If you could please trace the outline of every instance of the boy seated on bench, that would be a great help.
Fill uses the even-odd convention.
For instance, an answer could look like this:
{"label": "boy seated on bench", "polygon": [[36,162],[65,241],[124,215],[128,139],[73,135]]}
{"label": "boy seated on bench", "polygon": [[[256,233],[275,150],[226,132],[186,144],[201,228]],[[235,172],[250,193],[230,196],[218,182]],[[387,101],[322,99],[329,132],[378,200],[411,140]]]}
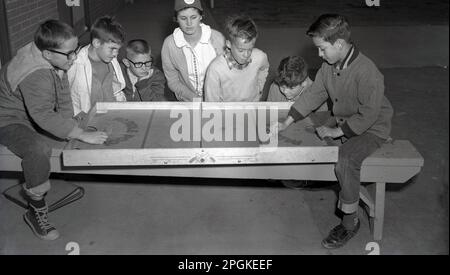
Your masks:
{"label": "boy seated on bench", "polygon": [[307,32],[318,49],[319,55],[325,61],[317,73],[315,80],[310,89],[306,90],[293,105],[286,120],[274,125],[273,132],[285,130],[289,125],[308,116],[311,112],[325,102],[328,98],[332,100],[332,112],[334,117],[324,125],[315,129],[320,138],[340,138],[343,143],[339,148],[339,157],[335,169],[336,174],[340,187],[338,207],[344,214],[341,223],[331,230],[328,236],[322,241],[322,245],[328,249],[338,248],[344,245],[358,232],[360,225],[357,212],[358,208],[360,185],[360,171],[363,160],[379,148],[389,138],[393,109],[389,101],[384,95],[384,78],[373,62],[359,51],[351,41],[350,28],[347,20],[342,16],[335,14],[326,14],[321,16],[311,26]]}
{"label": "boy seated on bench", "polygon": [[72,28],[64,23],[54,20],[49,20],[40,25],[35,35],[35,40],[17,51],[17,55],[0,72],[0,143],[22,159],[22,165],[25,181],[23,185],[25,196],[29,204],[28,210],[24,215],[24,219],[31,228],[35,235],[44,240],[54,240],[58,238],[59,234],[55,227],[48,221],[48,207],[45,200],[45,195],[50,189],[50,160],[52,149],[41,134],[65,140],[76,139],[93,144],[101,144],[108,138],[104,132],[87,132],[77,126],[81,116],[73,118],[74,114],[67,75],[67,71],[72,65],[77,56],[79,50],[78,39]]}

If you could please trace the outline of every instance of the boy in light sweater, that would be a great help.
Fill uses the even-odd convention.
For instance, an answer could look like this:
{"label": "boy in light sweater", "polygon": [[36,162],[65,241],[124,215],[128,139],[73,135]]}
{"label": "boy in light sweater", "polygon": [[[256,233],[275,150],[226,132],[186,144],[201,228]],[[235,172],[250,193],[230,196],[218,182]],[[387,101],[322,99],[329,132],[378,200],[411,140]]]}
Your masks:
{"label": "boy in light sweater", "polygon": [[256,48],[255,45],[258,35],[257,27],[253,20],[246,16],[236,16],[228,19],[226,25],[227,40],[226,45],[227,48],[223,54],[215,58],[211,63],[208,69],[205,82],[205,101],[216,102],[253,102],[260,101],[265,82],[268,74],[269,64],[267,56],[264,52]]}

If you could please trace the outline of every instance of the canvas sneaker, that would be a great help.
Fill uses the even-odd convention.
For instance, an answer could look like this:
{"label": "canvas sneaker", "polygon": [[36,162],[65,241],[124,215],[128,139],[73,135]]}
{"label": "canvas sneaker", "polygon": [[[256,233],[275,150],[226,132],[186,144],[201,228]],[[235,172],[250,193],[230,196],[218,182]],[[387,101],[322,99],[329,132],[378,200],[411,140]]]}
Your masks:
{"label": "canvas sneaker", "polygon": [[46,205],[41,208],[37,208],[30,204],[29,203],[29,208],[27,212],[23,216],[25,221],[30,227],[36,236],[43,240],[55,240],[59,237],[59,233],[56,229],[52,224],[48,222],[48,206]]}

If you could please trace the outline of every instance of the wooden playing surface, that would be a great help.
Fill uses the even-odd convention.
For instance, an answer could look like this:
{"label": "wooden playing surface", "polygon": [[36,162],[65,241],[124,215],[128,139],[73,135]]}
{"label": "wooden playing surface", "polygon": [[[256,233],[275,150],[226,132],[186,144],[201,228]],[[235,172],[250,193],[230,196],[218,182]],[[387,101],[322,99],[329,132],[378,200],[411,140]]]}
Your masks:
{"label": "wooden playing surface", "polygon": [[[197,135],[202,141],[195,140],[193,127],[194,111],[188,110],[191,119],[190,128],[190,139],[174,141],[171,137],[170,128],[180,118],[170,118],[171,109],[143,110],[122,109],[118,110],[109,110],[105,113],[97,113],[88,121],[86,129],[103,131],[107,133],[110,138],[102,145],[91,145],[81,142],[77,142],[72,145],[72,149],[133,149],[156,148],[202,148],[225,147],[258,147],[263,144],[268,144],[268,141],[262,142],[258,134],[259,129],[258,124],[260,116],[257,112],[240,110],[236,109],[219,110],[221,114],[221,127],[209,127],[205,130],[204,125],[211,122],[212,118],[201,118],[201,129],[207,131],[211,130],[217,138],[213,140],[205,140],[204,135]],[[296,123],[283,132],[278,133],[278,146],[282,147],[293,146],[326,146],[326,143],[318,138],[315,132],[315,128],[323,119],[324,113],[312,117]],[[266,132],[274,121],[270,119],[269,111],[267,111],[264,125]],[[226,127],[226,112],[233,114],[233,127]],[[278,121],[283,121],[287,114],[287,110],[281,108],[278,112]],[[233,138],[227,138],[225,132],[231,130]],[[238,138],[238,127],[244,140]],[[241,115],[238,119],[236,114]]]}
{"label": "wooden playing surface", "polygon": [[[321,124],[321,115],[308,118],[296,123],[277,135],[277,139],[268,135],[270,127],[275,121],[282,121],[286,118],[290,104],[280,103],[168,103],[144,102],[146,103],[100,103],[90,112],[89,117],[84,126],[85,130],[106,132],[109,137],[103,145],[91,145],[77,141],[71,143],[67,148],[65,161],[93,165],[131,165],[135,163],[155,165],[155,158],[163,164],[203,163],[209,160],[213,163],[226,163],[227,153],[230,157],[230,163],[269,163],[286,161],[290,163],[310,161],[333,162],[337,161],[337,147],[327,146],[326,142],[318,138],[315,132],[315,127]],[[274,150],[278,155],[267,152],[260,154],[260,149],[269,147]],[[168,161],[164,161],[166,151]]]}

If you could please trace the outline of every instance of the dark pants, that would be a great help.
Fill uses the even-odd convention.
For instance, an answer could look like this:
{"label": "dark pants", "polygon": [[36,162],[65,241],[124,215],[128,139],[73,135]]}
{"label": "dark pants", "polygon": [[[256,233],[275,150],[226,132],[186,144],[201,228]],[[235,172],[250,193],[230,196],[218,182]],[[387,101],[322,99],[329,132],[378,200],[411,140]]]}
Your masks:
{"label": "dark pants", "polygon": [[9,150],[22,159],[22,162],[21,162],[27,189],[35,189],[39,195],[47,192],[50,187],[49,181],[50,169],[50,158],[52,150],[46,141],[36,132],[27,126],[19,124],[13,124],[0,128],[0,144],[6,146]]}
{"label": "dark pants", "polygon": [[338,208],[346,214],[350,214],[356,212],[358,208],[360,185],[360,174],[362,162],[382,145],[385,141],[385,140],[371,133],[365,133],[361,135],[353,137],[349,139],[339,147],[339,155],[335,170],[341,189],[339,195]]}

